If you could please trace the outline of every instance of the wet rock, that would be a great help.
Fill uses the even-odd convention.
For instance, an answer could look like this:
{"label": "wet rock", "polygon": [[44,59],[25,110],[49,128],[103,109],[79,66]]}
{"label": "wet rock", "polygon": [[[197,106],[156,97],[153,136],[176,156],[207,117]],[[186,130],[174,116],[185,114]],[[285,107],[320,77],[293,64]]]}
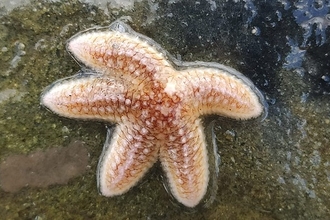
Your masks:
{"label": "wet rock", "polygon": [[82,141],[74,141],[68,145],[70,146],[60,148],[56,147],[48,149],[45,151],[40,150],[28,155],[12,155],[6,158],[0,165],[0,184],[2,189],[7,192],[17,192],[24,187],[45,187],[56,184],[66,184],[69,180],[82,174],[86,171],[89,157],[88,152]]}

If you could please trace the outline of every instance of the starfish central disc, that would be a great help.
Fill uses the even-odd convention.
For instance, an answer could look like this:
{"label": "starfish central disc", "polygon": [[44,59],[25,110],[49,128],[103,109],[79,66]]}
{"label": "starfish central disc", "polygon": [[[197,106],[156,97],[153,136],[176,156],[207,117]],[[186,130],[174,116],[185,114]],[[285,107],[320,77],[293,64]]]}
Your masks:
{"label": "starfish central disc", "polygon": [[145,174],[152,165],[159,159],[166,175],[169,190],[178,201],[188,207],[196,207],[206,196],[211,176],[215,173],[216,168],[211,168],[209,164],[209,156],[203,128],[200,117],[204,115],[215,114],[236,119],[245,119],[254,118],[267,113],[264,98],[252,82],[234,69],[215,63],[197,62],[191,63],[178,61],[173,58],[155,42],[149,38],[135,32],[128,26],[122,22],[116,21],[106,28],[98,28],[79,33],[69,40],[67,48],[74,58],[84,67],[84,71],[74,76],[57,81],[44,90],[41,99],[41,103],[52,111],[62,116],[71,118],[99,120],[112,123],[116,125],[108,130],[108,134],[99,163],[98,172],[98,185],[101,193],[106,196],[111,196],[123,194],[136,184]]}

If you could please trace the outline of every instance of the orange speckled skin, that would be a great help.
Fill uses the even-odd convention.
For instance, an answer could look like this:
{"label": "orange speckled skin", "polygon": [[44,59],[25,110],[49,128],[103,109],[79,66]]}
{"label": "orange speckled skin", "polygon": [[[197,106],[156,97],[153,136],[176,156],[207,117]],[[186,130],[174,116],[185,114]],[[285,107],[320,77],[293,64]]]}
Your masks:
{"label": "orange speckled skin", "polygon": [[266,112],[263,97],[248,79],[233,69],[219,64],[199,62],[189,63],[181,62],[174,59],[154,41],[133,31],[130,27],[116,20],[108,29],[96,29],[81,33],[68,40],[68,50],[79,63],[87,68],[84,73],[58,81],[45,90],[41,100],[42,104],[54,112],[62,116],[73,118],[101,120],[117,124],[111,135],[106,142],[99,164],[98,182],[101,193],[106,196],[119,195],[127,191],[138,182],[155,162],[159,158],[167,177],[170,190],[175,198],[181,203],[188,207],[193,207],[200,203],[206,193],[210,176],[206,143],[200,116],[210,114],[216,114],[237,119],[247,119],[257,117]]}

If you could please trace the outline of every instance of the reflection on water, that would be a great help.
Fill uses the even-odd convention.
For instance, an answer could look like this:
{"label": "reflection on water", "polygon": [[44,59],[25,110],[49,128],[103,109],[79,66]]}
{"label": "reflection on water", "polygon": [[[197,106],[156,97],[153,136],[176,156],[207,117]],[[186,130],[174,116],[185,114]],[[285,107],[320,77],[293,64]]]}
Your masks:
{"label": "reflection on water", "polygon": [[293,12],[296,22],[303,28],[305,32],[303,36],[304,40],[302,44],[303,48],[307,46],[307,42],[314,32],[315,36],[316,44],[320,45],[324,44],[327,38],[326,34],[326,30],[330,23],[330,16],[329,12],[330,2],[328,1],[303,0],[302,0],[296,3],[295,6],[296,9]]}

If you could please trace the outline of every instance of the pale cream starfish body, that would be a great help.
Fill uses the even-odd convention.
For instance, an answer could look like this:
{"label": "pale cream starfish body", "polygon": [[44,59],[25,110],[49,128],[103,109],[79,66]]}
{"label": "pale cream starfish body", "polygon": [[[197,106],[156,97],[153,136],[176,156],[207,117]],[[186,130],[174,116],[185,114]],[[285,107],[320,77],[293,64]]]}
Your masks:
{"label": "pale cream starfish body", "polygon": [[203,115],[216,114],[237,119],[244,119],[255,118],[266,112],[263,97],[251,82],[241,74],[230,68],[219,64],[199,62],[190,63],[178,61],[172,58],[168,59],[170,55],[152,40],[135,32],[129,26],[116,20],[110,27],[90,30],[80,33],[69,40],[68,49],[73,55],[76,60],[87,68],[84,72],[69,78],[59,80],[46,89],[41,99],[41,103],[52,111],[62,116],[73,118],[101,120],[116,124],[113,131],[109,132],[99,164],[98,173],[98,181],[100,192],[106,196],[111,196],[123,194],[136,184],[159,158],[166,174],[170,191],[178,201],[188,207],[195,207],[205,196],[210,178],[210,172],[204,132],[200,117]]}

